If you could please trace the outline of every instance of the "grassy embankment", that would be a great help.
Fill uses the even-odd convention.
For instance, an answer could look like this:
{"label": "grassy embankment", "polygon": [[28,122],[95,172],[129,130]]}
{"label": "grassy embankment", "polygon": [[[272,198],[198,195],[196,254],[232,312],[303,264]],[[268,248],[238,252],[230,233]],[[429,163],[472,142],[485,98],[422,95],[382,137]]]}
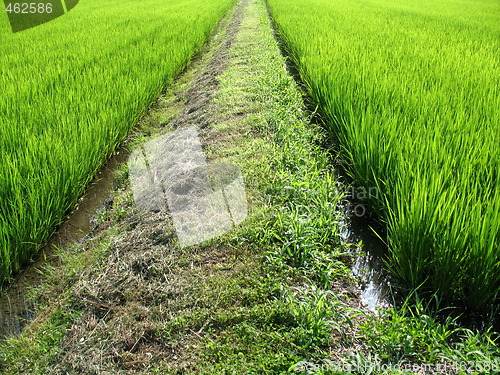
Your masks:
{"label": "grassy embankment", "polygon": [[15,34],[11,33],[5,13],[0,16],[0,281],[7,279],[32,257],[34,253],[49,237],[66,212],[72,207],[93,175],[125,136],[151,102],[160,92],[186,65],[189,60],[205,41],[216,23],[234,2],[230,0],[216,1],[185,0],[177,2],[148,0],[142,2],[82,0],[78,6],[66,15],[44,25]]}
{"label": "grassy embankment", "polygon": [[[425,315],[421,305],[399,311],[390,310],[379,318],[355,308],[357,303],[346,278],[345,251],[339,243],[334,209],[340,197],[336,194],[327,155],[320,146],[324,138],[320,129],[308,123],[300,94],[292,78],[287,75],[262,0],[250,0],[230,49],[220,54],[227,65],[218,77],[218,89],[207,109],[210,124],[201,131],[210,162],[238,163],[243,172],[250,204],[250,217],[239,229],[203,245],[180,249],[164,218],[134,210],[125,170],[121,174],[112,209],[100,214],[100,228],[108,228],[74,251],[62,253],[63,266],[49,270],[47,284],[37,292],[41,303],[39,316],[18,339],[11,339],[1,350],[1,369],[6,374],[28,373],[33,374],[111,372],[178,374],[270,374],[301,373],[319,363],[313,374],[343,374],[351,365],[352,373],[366,374],[371,367],[372,373],[401,373],[397,371],[377,372],[377,365],[404,361],[408,363],[458,363],[462,361],[492,361],[500,355],[490,336],[455,328],[451,320],[441,323]],[[174,94],[163,97],[145,121],[147,133],[167,132],[192,82],[204,72],[202,63],[198,71],[178,82]],[[219,46],[224,45],[226,36],[219,32]]]}
{"label": "grassy embankment", "polygon": [[328,131],[341,147],[348,171],[357,184],[369,191],[378,190],[369,199],[372,208],[386,227],[390,270],[410,287],[428,291],[448,300],[463,303],[468,307],[484,312],[498,305],[500,294],[500,155],[498,143],[500,136],[499,54],[500,10],[498,2],[489,0],[456,2],[450,0],[411,2],[397,2],[388,0],[342,1],[307,0],[298,2],[268,0],[272,14],[310,92],[328,121]]}

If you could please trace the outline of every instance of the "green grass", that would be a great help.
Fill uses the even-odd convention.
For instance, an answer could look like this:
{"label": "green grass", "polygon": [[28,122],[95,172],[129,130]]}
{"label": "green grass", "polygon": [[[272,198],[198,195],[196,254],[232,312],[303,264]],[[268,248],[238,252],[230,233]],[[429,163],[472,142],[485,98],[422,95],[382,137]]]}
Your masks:
{"label": "green grass", "polygon": [[382,0],[346,1],[305,0],[300,2],[268,0],[272,15],[309,91],[327,119],[330,136],[340,144],[348,172],[359,185],[380,191],[370,201],[373,210],[386,225],[390,270],[412,288],[422,285],[448,299],[459,299],[472,308],[481,310],[498,301],[500,296],[500,184],[498,176],[500,163],[499,68],[500,5],[492,0],[471,1],[425,0],[419,2]]}
{"label": "green grass", "polygon": [[[216,120],[200,132],[210,162],[225,162],[239,165],[244,175],[250,206],[250,215],[238,229],[202,245],[181,249],[172,241],[152,244],[147,238],[158,239],[159,231],[147,228],[149,214],[140,214],[133,206],[125,168],[121,171],[111,210],[101,216],[103,228],[109,227],[94,238],[60,254],[62,264],[47,269],[48,279],[34,294],[43,301],[40,312],[18,339],[11,338],[0,347],[0,372],[7,374],[57,374],[93,372],[154,374],[367,374],[363,367],[393,364],[399,360],[408,364],[477,361],[491,364],[500,357],[494,334],[480,334],[457,328],[451,318],[442,323],[430,315],[422,302],[407,304],[400,310],[389,310],[379,316],[353,308],[359,302],[347,281],[342,247],[337,244],[336,225],[332,212],[340,198],[325,178],[331,175],[325,153],[318,145],[323,138],[318,125],[309,123],[296,83],[283,69],[284,61],[273,38],[263,0],[250,0],[237,37],[228,53],[227,69],[218,77],[219,85],[210,109]],[[141,123],[154,138],[156,129],[166,130],[162,120],[176,112],[179,97],[169,98],[168,92]],[[112,313],[103,316],[100,307],[97,325],[94,304],[84,303],[82,297],[88,297],[85,286],[95,288],[100,301],[111,306]],[[135,255],[141,260],[156,259],[147,279],[133,271]],[[172,230],[162,222],[161,237]],[[402,373],[374,370],[372,374]],[[220,44],[227,43],[221,30]],[[196,81],[199,75],[193,74],[188,80]]]}
{"label": "green grass", "polygon": [[46,241],[67,210],[73,206],[92,176],[121,141],[156,96],[183,69],[194,54],[206,40],[216,23],[234,2],[233,0],[211,1],[194,0],[172,1],[112,1],[82,0],[78,6],[66,15],[44,25],[16,34],[11,34],[5,13],[0,14],[0,203],[0,281],[7,279],[30,259],[38,247]]}

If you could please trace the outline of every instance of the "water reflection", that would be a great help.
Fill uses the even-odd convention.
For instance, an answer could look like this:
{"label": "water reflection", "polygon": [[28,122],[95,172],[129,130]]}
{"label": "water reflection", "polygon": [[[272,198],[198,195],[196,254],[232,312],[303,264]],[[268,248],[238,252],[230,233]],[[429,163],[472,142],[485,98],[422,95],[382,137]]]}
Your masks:
{"label": "water reflection", "polygon": [[349,201],[344,201],[340,208],[341,212],[340,233],[344,243],[356,244],[354,263],[352,267],[353,273],[359,281],[360,286],[362,303],[371,311],[377,312],[376,308],[388,308],[392,306],[392,296],[390,286],[390,280],[385,268],[383,259],[387,252],[387,248],[383,241],[375,235],[369,225],[370,222],[365,215],[359,216],[359,209],[355,209],[358,205],[354,206]]}

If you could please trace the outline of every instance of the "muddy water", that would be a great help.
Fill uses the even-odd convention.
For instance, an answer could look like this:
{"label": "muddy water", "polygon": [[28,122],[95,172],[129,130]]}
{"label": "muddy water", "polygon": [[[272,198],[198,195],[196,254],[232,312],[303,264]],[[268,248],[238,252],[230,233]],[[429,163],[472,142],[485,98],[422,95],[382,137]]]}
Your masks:
{"label": "muddy water", "polygon": [[388,308],[393,305],[395,297],[391,288],[390,278],[385,270],[383,258],[387,253],[387,248],[383,241],[377,237],[370,227],[371,220],[369,218],[364,206],[360,205],[358,202],[344,201],[339,208],[341,212],[340,233],[343,242],[351,244],[361,244],[355,248],[354,261],[352,268],[353,274],[359,281],[362,302],[366,308],[376,313],[378,308]]}
{"label": "muddy water", "polygon": [[109,199],[115,178],[114,171],[127,162],[128,154],[125,150],[120,150],[111,157],[91,183],[75,210],[71,212],[48,243],[37,256],[34,262],[21,271],[10,284],[1,291],[0,298],[0,339],[9,336],[18,336],[26,324],[33,316],[34,305],[29,301],[29,289],[38,286],[43,277],[39,271],[48,265],[57,265],[58,260],[54,253],[56,247],[63,248],[82,241],[93,229],[92,218],[105,203]]}

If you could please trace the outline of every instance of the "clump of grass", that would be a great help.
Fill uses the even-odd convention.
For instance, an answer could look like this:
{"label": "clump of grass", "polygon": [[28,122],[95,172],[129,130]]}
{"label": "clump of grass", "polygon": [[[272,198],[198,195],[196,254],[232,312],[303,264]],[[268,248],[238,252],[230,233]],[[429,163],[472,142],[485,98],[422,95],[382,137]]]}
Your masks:
{"label": "clump of grass", "polygon": [[[500,352],[498,346],[499,336],[490,329],[482,333],[458,326],[456,318],[447,317],[443,320],[437,318],[436,306],[426,302],[412,295],[405,302],[401,308],[384,310],[380,316],[372,316],[360,325],[360,333],[366,340],[373,363],[401,365],[405,363],[442,365],[447,367],[450,371],[465,366],[474,366],[478,369],[488,364],[492,369],[496,367]],[[485,374],[489,372],[478,371],[477,374]]]}
{"label": "clump of grass", "polygon": [[330,282],[341,274],[347,275],[345,263],[339,260],[347,254],[341,244],[338,230],[339,214],[337,208],[341,195],[335,185],[335,178],[329,164],[330,156],[322,147],[324,135],[317,126],[305,126],[312,120],[303,113],[300,91],[290,88],[296,86],[291,76],[280,76],[281,81],[273,86],[281,88],[273,94],[273,100],[268,103],[270,115],[263,124],[259,124],[259,132],[269,134],[275,145],[274,153],[271,157],[273,165],[274,181],[266,187],[266,193],[271,197],[271,204],[261,225],[255,242],[273,246],[268,253],[268,258],[301,270],[317,281],[321,280],[325,288]]}

